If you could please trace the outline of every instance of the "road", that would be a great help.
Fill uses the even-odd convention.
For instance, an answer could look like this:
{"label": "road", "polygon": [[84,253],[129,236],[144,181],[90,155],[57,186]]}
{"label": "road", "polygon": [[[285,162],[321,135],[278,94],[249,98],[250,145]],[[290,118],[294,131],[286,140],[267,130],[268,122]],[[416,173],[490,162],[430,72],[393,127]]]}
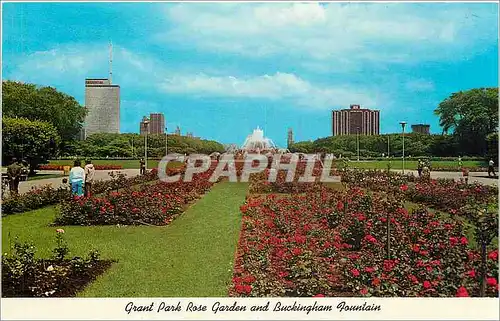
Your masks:
{"label": "road", "polygon": [[[34,187],[38,187],[51,184],[54,188],[58,188],[62,183],[63,177],[59,177],[57,178],[52,178],[27,181],[20,182],[19,187],[19,193],[21,194],[25,193],[29,191]],[[111,171],[107,170],[97,170],[95,174],[95,180],[107,180],[111,177],[107,174]],[[134,176],[139,175],[139,169],[123,169],[121,170],[117,170],[112,172],[119,173],[123,173],[130,177]],[[43,171],[43,173],[56,173],[60,174],[62,171]],[[69,176],[64,176],[67,178]]]}
{"label": "road", "polygon": [[[484,185],[498,186],[498,177],[494,178],[488,178],[488,172],[469,172],[469,183],[478,182]],[[459,180],[463,177],[461,172],[456,172],[430,171],[431,178],[445,178],[450,179]],[[416,170],[405,170],[405,174],[412,173],[416,176],[419,174]],[[400,173],[403,171],[401,170],[392,170],[392,171]]]}
{"label": "road", "polygon": [[[63,176],[58,178],[52,178],[21,182],[20,181],[19,190],[20,193],[26,193],[34,187],[38,187],[50,184],[55,188],[59,187],[62,183]],[[487,172],[471,172],[469,175],[469,183],[478,182],[485,185],[498,186],[498,178],[488,178]],[[462,172],[446,172],[436,171],[431,173],[431,178],[445,178],[457,180],[462,178]],[[97,170],[95,176],[95,180],[105,180],[110,179],[108,173],[111,171],[105,170]],[[129,177],[139,175],[139,169],[122,169],[124,170],[113,171],[116,173],[120,172],[125,174]],[[417,170],[405,170],[405,173],[413,173],[414,175],[418,175]],[[394,170],[392,171],[401,173],[403,170]],[[48,173],[50,171],[43,171]]]}

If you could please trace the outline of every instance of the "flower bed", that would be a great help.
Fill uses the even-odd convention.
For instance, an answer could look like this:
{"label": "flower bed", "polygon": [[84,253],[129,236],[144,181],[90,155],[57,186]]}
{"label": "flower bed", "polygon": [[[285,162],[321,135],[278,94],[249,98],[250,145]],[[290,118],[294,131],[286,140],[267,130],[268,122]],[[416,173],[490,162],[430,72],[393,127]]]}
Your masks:
{"label": "flower bed", "polygon": [[[312,171],[312,175],[314,178],[314,182],[299,182],[299,178],[303,176],[306,170],[306,161],[298,161],[296,169],[292,182],[286,182],[287,171],[283,170],[278,171],[275,182],[269,182],[268,179],[271,172],[269,168],[262,172],[253,174],[250,177],[250,183],[249,192],[252,194],[277,193],[292,193],[297,194],[315,191],[322,185],[319,183],[322,173],[322,168],[319,162],[316,161]],[[330,175],[339,175],[340,173],[338,170],[334,169],[330,171]]]}
{"label": "flower bed", "polygon": [[87,258],[75,257],[67,260],[66,256],[69,251],[62,237],[64,230],[58,230],[57,237],[57,245],[54,251],[54,257],[50,259],[35,259],[35,247],[30,244],[22,244],[16,241],[11,253],[2,256],[2,296],[7,297],[70,297],[75,296],[77,292],[81,290],[98,276],[106,271],[111,265],[113,261],[105,260],[100,260],[98,252],[94,251],[90,252]]}
{"label": "flower bed", "polygon": [[401,193],[400,186],[406,186],[403,192],[406,200],[418,203],[422,203],[443,211],[454,213],[458,211],[470,202],[485,204],[493,202],[497,202],[498,188],[492,186],[477,184],[465,184],[462,182],[457,182],[452,179],[431,179],[419,178],[413,175],[403,175],[395,173],[388,173],[385,171],[377,171],[347,170],[342,176],[342,180],[351,186],[376,191],[395,193]]}
{"label": "flower bed", "polygon": [[174,183],[159,182],[153,185],[143,185],[139,191],[129,190],[109,192],[105,197],[75,197],[62,202],[59,214],[56,218],[55,224],[60,225],[109,225],[113,224],[128,225],[167,225],[178,215],[183,212],[183,207],[204,194],[212,185],[208,180],[212,172],[194,175],[192,182],[179,181]]}
{"label": "flower bed", "polygon": [[[233,285],[230,290],[230,296],[312,296],[316,295],[337,296],[452,296],[479,295],[480,254],[468,248],[463,226],[460,221],[439,219],[421,207],[409,213],[401,206],[402,194],[393,199],[391,195],[380,194],[366,195],[360,189],[352,189],[345,193],[323,189],[319,192],[292,196],[277,196],[272,194],[265,197],[249,198],[241,208],[243,219],[234,272]],[[487,270],[487,296],[498,296],[498,249],[490,249]],[[387,221],[391,223],[389,259],[387,255]]]}
{"label": "flower bed", "polygon": [[463,184],[459,182],[436,180],[432,180],[429,182],[418,183],[409,185],[404,194],[407,199],[413,202],[426,204],[435,208],[451,213],[455,213],[471,202],[482,204],[486,204],[491,202],[492,198],[497,198],[498,189],[490,186],[478,184]]}
{"label": "flower bed", "polygon": [[[63,171],[65,166],[71,166],[69,165],[60,165],[50,164],[46,164],[44,165],[39,165],[38,168],[40,170],[54,170],[54,171],[58,170]],[[94,168],[97,170],[120,170],[123,168],[122,165],[95,165],[94,163]]]}
{"label": "flower bed", "polygon": [[[65,187],[54,188],[50,185],[46,185],[38,188],[34,188],[29,192],[2,199],[2,215],[5,216],[11,214],[20,213],[41,208],[47,206],[57,204],[66,199],[71,197],[70,191]],[[127,178],[124,174],[115,175],[114,173],[110,173],[112,179],[106,180],[94,181],[92,189],[94,194],[107,193],[111,191],[115,191],[126,186],[131,186],[157,179],[157,171],[155,169],[144,175]]]}

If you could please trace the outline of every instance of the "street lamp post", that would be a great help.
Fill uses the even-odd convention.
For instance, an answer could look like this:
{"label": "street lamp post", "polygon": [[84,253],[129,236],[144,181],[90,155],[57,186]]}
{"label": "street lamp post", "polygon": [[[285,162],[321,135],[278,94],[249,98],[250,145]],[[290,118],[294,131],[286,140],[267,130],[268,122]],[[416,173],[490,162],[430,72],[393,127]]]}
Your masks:
{"label": "street lamp post", "polygon": [[387,148],[387,156],[389,159],[390,155],[390,135],[388,135]]}
{"label": "street lamp post", "polygon": [[165,127],[165,143],[166,157],[168,154],[168,134],[167,127]]}
{"label": "street lamp post", "polygon": [[148,130],[149,120],[145,119],[143,122],[145,131],[145,149],[144,153],[145,157],[145,169],[147,172],[147,159],[148,155],[147,154],[147,146],[148,134],[149,128]]}
{"label": "street lamp post", "polygon": [[402,127],[402,172],[404,175],[405,169],[405,161],[404,156],[405,158],[405,153],[404,136],[405,138],[404,134],[406,122],[404,121],[400,122],[400,123]]}
{"label": "street lamp post", "polygon": [[359,160],[359,127],[357,127],[357,160],[359,163],[360,158]]}

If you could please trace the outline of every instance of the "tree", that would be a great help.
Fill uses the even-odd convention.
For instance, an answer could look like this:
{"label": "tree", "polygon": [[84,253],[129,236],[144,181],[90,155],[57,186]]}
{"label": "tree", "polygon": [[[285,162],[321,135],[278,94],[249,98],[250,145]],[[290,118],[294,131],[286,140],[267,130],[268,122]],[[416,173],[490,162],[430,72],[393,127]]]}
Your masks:
{"label": "tree", "polygon": [[494,132],[496,133],[492,133],[487,136],[488,156],[489,159],[493,159],[497,165],[498,163],[498,144],[499,132]]}
{"label": "tree", "polygon": [[2,154],[2,160],[4,165],[10,163],[13,157],[19,160],[25,159],[30,165],[32,174],[39,164],[46,162],[57,154],[60,138],[56,130],[53,125],[47,122],[39,121],[33,121],[22,118],[17,118],[3,117],[2,124],[3,145]]}
{"label": "tree", "polygon": [[80,131],[86,115],[86,111],[74,98],[51,87],[38,87],[33,84],[27,84],[11,81],[2,81],[2,101],[3,115],[9,117],[20,117],[32,120],[46,121],[52,124],[56,129],[60,137],[63,144],[62,149],[67,142],[73,141],[76,138]]}
{"label": "tree", "polygon": [[485,155],[487,151],[486,136],[491,133],[496,131],[498,123],[498,88],[479,88],[466,91],[461,91],[452,95],[440,103],[434,113],[440,117],[440,124],[443,128],[444,133],[452,131],[463,154],[476,155]]}
{"label": "tree", "polygon": [[309,153],[313,152],[313,142],[307,141],[303,141],[305,142],[299,142],[292,144],[289,148],[291,152]]}
{"label": "tree", "polygon": [[[144,153],[144,143],[145,137],[137,134],[126,133],[126,134],[98,133],[90,136],[85,140],[71,146],[71,150],[77,154],[70,154],[66,153],[67,156],[84,156],[96,158],[97,157],[143,157]],[[213,152],[224,152],[223,144],[213,141],[182,136],[168,135],[168,149],[169,153],[196,153],[209,154]],[[148,136],[148,157],[160,158],[165,155],[165,134],[153,134]]]}

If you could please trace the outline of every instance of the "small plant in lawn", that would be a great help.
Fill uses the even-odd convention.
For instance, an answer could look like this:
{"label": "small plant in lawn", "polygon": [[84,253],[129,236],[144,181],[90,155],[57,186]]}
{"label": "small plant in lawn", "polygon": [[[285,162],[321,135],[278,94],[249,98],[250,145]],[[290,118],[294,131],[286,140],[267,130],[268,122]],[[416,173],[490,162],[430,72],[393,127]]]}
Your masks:
{"label": "small plant in lawn", "polygon": [[58,262],[62,262],[65,258],[68,253],[69,253],[69,249],[65,240],[64,239],[64,230],[62,229],[57,229],[56,232],[56,246],[53,251],[54,257]]}
{"label": "small plant in lawn", "polygon": [[5,297],[64,297],[73,296],[98,275],[102,273],[111,265],[112,261],[100,260],[98,252],[94,250],[90,252],[86,258],[76,257],[69,259],[65,258],[69,252],[69,250],[63,238],[63,234],[62,230],[57,230],[56,239],[56,246],[53,251],[54,255],[54,259],[35,259],[35,252],[36,250],[32,243],[21,243],[16,239],[10,253],[5,253],[2,257],[2,295]]}

